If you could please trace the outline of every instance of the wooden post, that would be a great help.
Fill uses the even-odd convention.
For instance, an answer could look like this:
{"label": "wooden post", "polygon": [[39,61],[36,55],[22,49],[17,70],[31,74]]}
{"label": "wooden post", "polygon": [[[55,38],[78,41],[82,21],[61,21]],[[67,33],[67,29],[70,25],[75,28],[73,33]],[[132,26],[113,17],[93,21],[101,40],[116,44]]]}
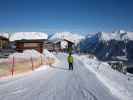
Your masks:
{"label": "wooden post", "polygon": [[14,73],[15,61],[14,57],[13,55],[12,64],[12,66],[11,73],[13,77]]}
{"label": "wooden post", "polygon": [[33,58],[31,56],[31,59],[32,71],[34,70]]}
{"label": "wooden post", "polygon": [[43,63],[42,58],[42,54],[40,57],[41,57],[41,66]]}

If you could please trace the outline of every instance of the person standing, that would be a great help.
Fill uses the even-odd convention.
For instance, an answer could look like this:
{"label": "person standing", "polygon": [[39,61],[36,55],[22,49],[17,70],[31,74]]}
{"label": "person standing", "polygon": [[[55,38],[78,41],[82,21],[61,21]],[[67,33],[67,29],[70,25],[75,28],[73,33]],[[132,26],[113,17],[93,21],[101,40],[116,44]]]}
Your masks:
{"label": "person standing", "polygon": [[68,55],[67,59],[69,66],[69,70],[73,70],[73,61],[74,63],[73,59],[73,55],[72,57],[71,53],[69,53],[69,57]]}

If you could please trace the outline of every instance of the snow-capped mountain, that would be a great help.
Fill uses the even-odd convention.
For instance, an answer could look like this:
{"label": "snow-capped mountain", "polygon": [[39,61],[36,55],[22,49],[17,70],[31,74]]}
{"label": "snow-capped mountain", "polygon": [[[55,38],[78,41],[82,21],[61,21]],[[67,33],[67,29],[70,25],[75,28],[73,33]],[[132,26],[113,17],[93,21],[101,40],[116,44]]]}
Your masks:
{"label": "snow-capped mountain", "polygon": [[16,32],[12,34],[10,38],[10,41],[20,40],[24,39],[26,40],[29,39],[27,40],[34,39],[48,39],[48,34],[47,33],[39,32]]}
{"label": "snow-capped mountain", "polygon": [[132,40],[133,42],[133,32],[127,32],[125,36],[125,38],[129,39],[127,40]]}
{"label": "snow-capped mountain", "polygon": [[109,33],[101,32],[96,33],[93,35],[88,35],[85,40],[84,40],[80,43],[80,47],[81,51],[86,52],[93,53],[100,59],[106,60],[109,59],[113,59],[119,56],[125,56],[130,59],[133,59],[133,53],[132,55],[133,47],[133,32],[118,31],[116,32]]}
{"label": "snow-capped mountain", "polygon": [[120,30],[121,31],[118,31],[110,33],[102,32],[100,32],[96,33],[100,36],[101,40],[105,41],[116,40],[120,41],[127,40],[133,40],[133,32],[128,32]]}
{"label": "snow-capped mountain", "polygon": [[69,32],[58,32],[60,33],[56,33],[52,36],[50,38],[51,41],[60,40],[61,40],[65,39],[70,41],[76,44],[79,43],[83,38],[84,40],[84,36],[81,36],[81,35]]}

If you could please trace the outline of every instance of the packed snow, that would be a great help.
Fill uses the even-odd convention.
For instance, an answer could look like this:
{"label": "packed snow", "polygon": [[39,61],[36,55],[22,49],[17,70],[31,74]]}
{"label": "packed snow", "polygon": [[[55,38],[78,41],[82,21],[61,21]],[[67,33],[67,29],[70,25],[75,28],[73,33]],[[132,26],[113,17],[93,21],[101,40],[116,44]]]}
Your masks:
{"label": "packed snow", "polygon": [[133,78],[130,80],[128,80],[129,77],[120,73],[119,72],[112,69],[107,63],[98,61],[99,60],[90,59],[89,60],[87,56],[81,56],[80,58],[84,63],[86,67],[94,73],[96,74],[96,75],[99,79],[104,84],[109,88],[112,93],[113,94],[117,96],[122,100],[132,100],[133,96]]}
{"label": "packed snow", "polygon": [[[127,93],[122,96],[121,93],[122,92],[124,93],[120,83],[120,85],[115,87],[115,90],[120,89],[121,89],[120,94],[122,97],[119,96],[117,92],[113,93],[112,89],[110,88],[105,84],[106,82],[101,81],[102,77],[99,77],[101,72],[102,73],[106,74],[104,72],[110,73],[110,70],[111,69],[104,68],[100,68],[98,69],[102,69],[97,71],[97,75],[94,71],[95,67],[94,65],[95,61],[88,60],[83,59],[86,57],[76,56],[74,56],[74,71],[69,71],[68,69],[67,58],[67,54],[66,54],[59,53],[54,55],[62,62],[58,64],[59,65],[49,67],[45,66],[41,67],[43,68],[38,70],[31,73],[27,74],[23,76],[0,80],[0,100],[51,100],[131,100],[133,99],[128,97],[130,97],[129,93],[127,96]],[[124,79],[122,75],[116,72],[111,71],[112,75],[110,78],[110,74],[107,74],[108,77],[109,75],[109,79],[114,79],[111,81],[107,81],[113,84],[115,79],[118,83],[118,81]],[[103,80],[107,80],[106,79],[104,74]],[[108,65],[104,64],[101,65],[107,66]],[[114,78],[115,75],[118,78]],[[131,86],[132,83],[128,84]],[[125,99],[120,99],[123,97]],[[97,62],[96,60],[96,64],[97,66]],[[126,82],[121,81],[124,83]],[[130,89],[131,90],[132,86]]]}
{"label": "packed snow", "polygon": [[10,38],[10,41],[20,40],[24,39],[27,40],[31,40],[34,39],[32,40],[37,39],[48,39],[48,34],[47,33],[39,32],[15,32],[14,34],[13,32]]}

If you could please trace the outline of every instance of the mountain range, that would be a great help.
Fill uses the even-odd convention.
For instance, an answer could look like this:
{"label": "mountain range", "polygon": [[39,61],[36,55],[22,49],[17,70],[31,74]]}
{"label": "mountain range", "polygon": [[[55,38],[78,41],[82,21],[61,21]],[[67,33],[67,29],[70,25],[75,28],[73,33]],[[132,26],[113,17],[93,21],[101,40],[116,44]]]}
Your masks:
{"label": "mountain range", "polygon": [[133,32],[118,31],[116,32],[108,33],[102,32],[98,32],[94,34],[88,34],[84,40],[80,42],[79,46],[82,53],[83,52],[91,53],[95,55],[100,59],[103,60],[128,60],[128,61],[133,59],[133,52],[132,54],[133,48]]}

